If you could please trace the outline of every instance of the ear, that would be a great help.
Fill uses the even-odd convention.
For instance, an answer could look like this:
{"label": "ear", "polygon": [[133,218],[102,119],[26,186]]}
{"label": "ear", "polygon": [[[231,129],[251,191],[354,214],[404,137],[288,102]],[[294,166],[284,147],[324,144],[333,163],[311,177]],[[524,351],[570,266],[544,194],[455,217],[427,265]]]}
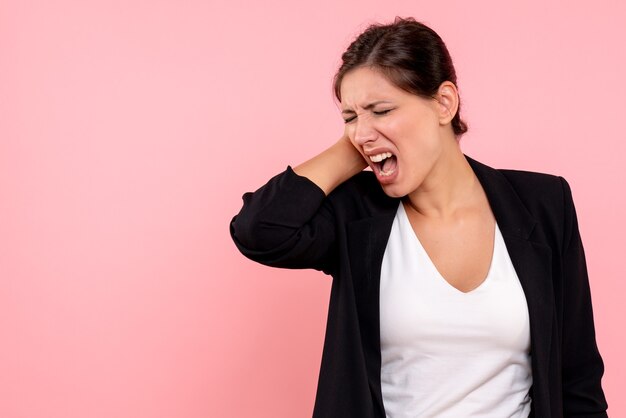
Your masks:
{"label": "ear", "polygon": [[459,101],[457,88],[451,81],[444,81],[440,86],[437,93],[439,121],[443,125],[450,123],[457,111]]}

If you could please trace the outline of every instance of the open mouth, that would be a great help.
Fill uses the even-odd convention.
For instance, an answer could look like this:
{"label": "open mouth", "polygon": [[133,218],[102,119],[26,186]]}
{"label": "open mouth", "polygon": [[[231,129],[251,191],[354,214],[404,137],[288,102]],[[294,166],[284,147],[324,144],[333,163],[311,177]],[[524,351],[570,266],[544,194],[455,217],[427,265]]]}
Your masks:
{"label": "open mouth", "polygon": [[375,155],[368,156],[373,166],[377,171],[382,177],[389,176],[395,172],[397,167],[397,157],[390,152],[386,152]]}

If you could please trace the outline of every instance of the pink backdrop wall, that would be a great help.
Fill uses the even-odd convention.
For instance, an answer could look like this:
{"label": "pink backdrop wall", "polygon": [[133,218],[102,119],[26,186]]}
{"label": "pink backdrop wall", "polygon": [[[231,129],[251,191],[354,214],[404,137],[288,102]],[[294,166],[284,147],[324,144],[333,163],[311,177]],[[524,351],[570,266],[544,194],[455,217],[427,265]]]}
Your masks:
{"label": "pink backdrop wall", "polygon": [[563,175],[572,187],[588,261],[599,345],[607,366],[604,382],[612,416],[626,416],[620,376],[624,376],[626,344],[621,332],[625,311],[624,251],[625,221],[624,130],[626,10],[620,1],[558,2],[371,1],[259,2],[229,1],[6,1],[0,3],[0,417],[9,418],[305,417],[312,411],[321,354],[331,279],[317,272],[275,270],[251,263],[237,252],[228,235],[228,221],[240,209],[242,193],[256,188],[288,164],[296,165],[336,141],[344,125],[331,97],[331,78],[350,39],[370,22],[411,15],[431,26],[446,40],[457,68],[464,115],[471,129],[461,142],[465,153],[494,167],[526,169]]}

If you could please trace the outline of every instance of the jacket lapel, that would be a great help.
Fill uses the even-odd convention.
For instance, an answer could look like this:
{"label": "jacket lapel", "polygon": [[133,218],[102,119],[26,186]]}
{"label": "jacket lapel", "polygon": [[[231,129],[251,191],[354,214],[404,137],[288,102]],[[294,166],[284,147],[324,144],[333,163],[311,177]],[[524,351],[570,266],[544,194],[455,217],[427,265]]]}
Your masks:
{"label": "jacket lapel", "polygon": [[[532,402],[533,410],[549,411],[548,377],[554,306],[551,279],[551,249],[548,245],[532,240],[532,234],[537,222],[528,211],[510,183],[502,173],[465,155],[485,191],[526,297],[529,312],[531,339],[532,371],[533,375]],[[350,260],[364,353],[376,416],[385,417],[380,382],[381,355],[380,350],[380,326],[379,307],[380,273],[384,254],[399,200],[391,199],[392,203],[382,205],[374,210],[371,217],[348,224],[348,246],[350,250]]]}
{"label": "jacket lapel", "polygon": [[533,383],[532,394],[531,392],[533,411],[550,411],[550,396],[548,388],[550,364],[550,354],[553,330],[554,297],[552,283],[552,251],[548,244],[532,241],[532,234],[537,222],[528,211],[510,183],[501,172],[465,156],[481,183],[487,195],[492,210],[499,225],[510,257],[524,291],[529,311]]}

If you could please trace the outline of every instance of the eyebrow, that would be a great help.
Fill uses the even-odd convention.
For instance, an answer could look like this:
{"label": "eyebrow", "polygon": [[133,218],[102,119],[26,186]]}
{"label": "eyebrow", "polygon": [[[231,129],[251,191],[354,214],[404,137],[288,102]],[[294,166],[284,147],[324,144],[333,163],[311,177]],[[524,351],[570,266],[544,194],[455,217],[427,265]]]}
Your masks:
{"label": "eyebrow", "polygon": [[[376,105],[382,103],[390,103],[389,101],[381,100],[377,101],[375,101],[363,107],[364,109],[368,110],[375,106]],[[353,110],[349,109],[345,109],[340,113],[345,114],[354,114],[355,112]]]}

